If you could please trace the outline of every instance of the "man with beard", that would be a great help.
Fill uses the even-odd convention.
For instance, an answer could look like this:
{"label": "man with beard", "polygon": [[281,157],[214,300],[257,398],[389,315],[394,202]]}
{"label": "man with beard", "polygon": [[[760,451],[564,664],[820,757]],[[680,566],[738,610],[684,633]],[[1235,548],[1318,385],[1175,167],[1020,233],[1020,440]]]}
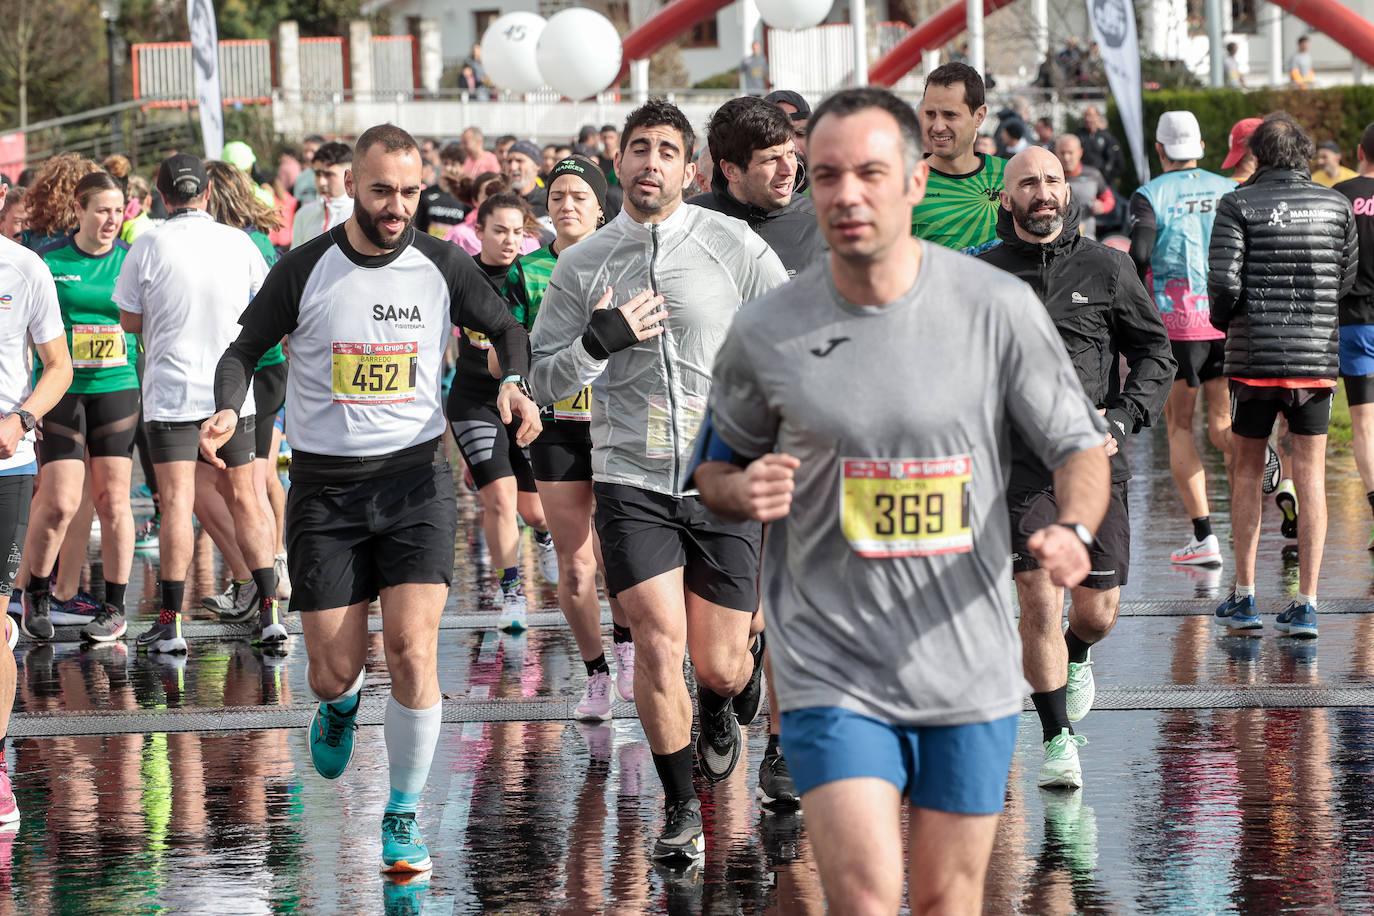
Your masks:
{"label": "man with beard", "polygon": [[[1130,478],[1124,448],[1127,436],[1152,423],[1162,409],[1176,368],[1165,328],[1128,255],[1080,235],[1066,219],[1070,206],[1070,188],[1059,159],[1047,150],[1032,146],[1008,162],[1001,202],[1012,216],[998,228],[1004,243],[979,257],[1029,283],[1040,298],[1064,341],[1083,391],[1108,421],[1107,454],[1112,457],[1112,491],[1106,514],[1088,548],[1092,567],[1083,583],[1072,588],[1068,630],[1062,630],[1063,592],[1036,558],[1029,543],[1034,533],[1058,517],[1053,474],[1015,430],[1011,435],[1012,463],[1007,499],[1011,527],[1013,570],[1021,611],[1019,623],[1024,671],[1042,727],[1044,758],[1037,783],[1043,787],[1080,788],[1083,782],[1077,749],[1086,742],[1071,726],[1090,710],[1095,692],[1089,648],[1106,636],[1115,623],[1121,586],[1127,582],[1130,533],[1125,482]],[[1125,356],[1129,370],[1124,382],[1114,384],[1119,354]]]}
{"label": "man with beard", "polygon": [[972,67],[958,62],[942,65],[930,73],[918,111],[923,129],[930,175],[926,193],[913,210],[911,235],[972,255],[998,244],[996,231],[998,202],[1003,183],[1004,160],[973,149],[987,112],[983,79]]}
{"label": "man with beard", "polygon": [[421,160],[415,139],[398,127],[381,124],[360,136],[346,186],[356,205],[349,219],[281,259],[239,320],[243,330],[220,360],[215,375],[216,414],[201,427],[201,454],[212,463],[236,420],[258,358],[276,342],[288,336],[292,356],[286,410],[294,450],[285,525],[294,609],[300,611],[309,664],[308,683],[321,702],[310,728],[311,759],[322,777],[336,780],[350,762],[369,646],[368,604],[380,595],[390,694],[384,722],[391,791],[382,822],[382,869],[390,873],[426,872],[432,863],[415,821],[416,806],[428,775],[441,720],[436,648],[439,620],[451,580],[457,519],[452,474],[443,451],[445,421],[440,401],[441,358],[451,324],[476,329],[490,337],[504,375],[497,403],[502,420],[523,419],[517,438],[523,446],[539,434],[538,409],[523,392],[529,363],[527,336],[472,261],[459,248],[412,229],[412,221],[421,189]]}
{"label": "man with beard", "polygon": [[704,853],[701,807],[693,784],[692,705],[683,678],[684,648],[690,646],[697,684],[701,724],[694,757],[708,782],[726,780],[738,763],[743,742],[741,727],[753,721],[761,705],[763,633],[750,641],[751,622],[757,607],[761,525],[717,520],[681,478],[711,390],[711,364],[739,306],[788,280],[778,256],[746,224],[702,207],[682,206],[683,187],[694,178],[694,131],[680,109],[665,100],[651,100],[629,115],[614,167],[625,188],[623,211],[616,219],[560,256],[532,331],[534,350],[533,388],[540,403],[554,403],[595,382],[591,421],[596,516],[608,591],[628,612],[636,646],[635,700],[665,792],[667,823],[653,850],[656,859],[697,859]]}

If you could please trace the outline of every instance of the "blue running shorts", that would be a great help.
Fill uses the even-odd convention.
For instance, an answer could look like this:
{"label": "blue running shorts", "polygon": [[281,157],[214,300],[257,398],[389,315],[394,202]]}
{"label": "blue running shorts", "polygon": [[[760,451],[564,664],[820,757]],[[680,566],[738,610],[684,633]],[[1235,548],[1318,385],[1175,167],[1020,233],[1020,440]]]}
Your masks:
{"label": "blue running shorts", "polygon": [[1339,355],[1341,375],[1352,377],[1374,375],[1374,325],[1344,325],[1339,328]]}
{"label": "blue running shorts", "polygon": [[997,814],[1003,809],[1010,764],[1014,751],[1019,716],[1015,715],[989,722],[950,726],[897,726],[838,707],[814,707],[782,713],[780,741],[793,779],[802,794],[823,784],[843,779],[868,777],[883,779],[898,787],[913,806],[951,813],[973,815]]}

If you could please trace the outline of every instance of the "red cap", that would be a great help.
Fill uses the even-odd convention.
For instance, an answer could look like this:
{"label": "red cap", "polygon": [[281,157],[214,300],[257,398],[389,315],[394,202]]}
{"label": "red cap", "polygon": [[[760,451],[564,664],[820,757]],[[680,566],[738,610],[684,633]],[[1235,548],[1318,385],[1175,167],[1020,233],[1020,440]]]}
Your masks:
{"label": "red cap", "polygon": [[1247,152],[1249,139],[1255,130],[1263,121],[1259,118],[1247,118],[1238,122],[1232,127],[1229,137],[1229,152],[1222,165],[1222,169],[1230,169],[1235,167]]}

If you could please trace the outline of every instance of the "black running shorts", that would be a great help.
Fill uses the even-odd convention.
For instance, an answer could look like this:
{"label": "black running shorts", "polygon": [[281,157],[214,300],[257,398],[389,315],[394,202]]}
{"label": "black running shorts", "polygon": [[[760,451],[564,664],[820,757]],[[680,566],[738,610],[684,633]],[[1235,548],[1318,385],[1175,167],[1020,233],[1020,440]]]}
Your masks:
{"label": "black running shorts", "polygon": [[561,421],[550,419],[543,422],[543,433],[528,447],[535,480],[547,482],[592,481],[592,474],[590,424],[579,421]]}
{"label": "black running shorts", "polygon": [[1176,379],[1185,381],[1189,388],[1198,388],[1203,383],[1223,376],[1224,356],[1224,339],[1206,341],[1187,341],[1171,340],[1171,348],[1177,364]]}
{"label": "black running shorts", "polygon": [[698,496],[677,498],[629,486],[597,482],[593,485],[596,499],[595,522],[601,541],[608,593],[613,597],[649,579],[678,568],[683,568],[686,587],[700,597],[721,606],[751,613],[759,607],[758,587],[762,525],[755,522],[725,523],[710,512]]}
{"label": "black running shorts", "polygon": [[292,590],[291,610],[312,611],[342,607],[375,599],[383,588],[409,583],[452,583],[457,525],[456,499],[450,465],[443,463],[420,467],[387,477],[344,483],[293,483],[287,494],[284,532]]}
{"label": "black running shorts", "polygon": [[253,377],[253,391],[255,407],[255,452],[257,457],[270,458],[271,441],[274,427],[275,415],[284,406],[289,363],[283,362],[255,370]]}
{"label": "black running shorts", "polygon": [[1348,403],[1352,406],[1358,406],[1374,402],[1374,375],[1364,375],[1362,376],[1343,376]]}
{"label": "black running shorts", "polygon": [[[204,460],[199,453],[199,438],[203,421],[149,421],[145,423],[151,457],[154,464],[181,461]],[[230,469],[251,463],[255,456],[255,417],[240,417],[234,433],[218,450],[218,456]]]}
{"label": "black running shorts", "polygon": [[1282,413],[1288,421],[1289,431],[1294,434],[1311,436],[1324,435],[1328,433],[1334,387],[1304,388],[1288,388],[1248,385],[1233,379],[1230,384],[1232,429],[1234,434],[1253,439],[1267,439],[1272,431],[1278,414]]}
{"label": "black running shorts", "polygon": [[[1130,528],[1127,504],[1127,487],[1125,482],[1112,484],[1107,512],[1096,533],[1094,546],[1089,552],[1091,568],[1081,586],[1099,591],[1127,585],[1130,556]],[[1028,548],[1027,541],[1035,532],[1056,522],[1060,516],[1053,490],[1046,489],[1008,496],[1008,505],[1011,531],[1013,574],[1039,569],[1040,565]]]}
{"label": "black running shorts", "polygon": [[40,462],[45,463],[62,460],[84,460],[88,452],[93,457],[112,457],[131,458],[140,410],[140,393],[138,388],[105,393],[66,393],[42,420],[42,437],[36,445]]}
{"label": "black running shorts", "polygon": [[515,440],[520,421],[514,419],[510,425],[502,425],[494,403],[476,404],[465,401],[453,405],[450,427],[463,458],[471,473],[474,483],[479,489],[497,480],[514,476],[519,492],[536,492],[535,478],[527,449],[519,447]]}

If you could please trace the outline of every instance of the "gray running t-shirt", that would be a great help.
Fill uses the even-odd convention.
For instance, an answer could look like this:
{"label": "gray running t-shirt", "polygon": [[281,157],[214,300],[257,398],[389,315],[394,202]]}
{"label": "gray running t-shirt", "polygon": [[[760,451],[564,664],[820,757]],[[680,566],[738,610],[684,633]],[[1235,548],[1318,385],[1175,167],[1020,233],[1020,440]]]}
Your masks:
{"label": "gray running t-shirt", "polygon": [[1005,494],[1012,424],[1051,469],[1078,451],[1101,446],[1106,429],[1082,389],[1044,307],[1026,284],[963,255],[923,242],[920,272],[911,290],[888,305],[860,308],[843,299],[832,285],[828,258],[740,310],[715,363],[707,435],[716,435],[741,456],[756,457],[775,450],[800,459],[790,515],[768,531],[763,590],[776,687],[782,711],[833,705],[900,725],[951,725],[995,720],[1019,712],[1023,696],[1020,645],[1009,602],[1010,546]]}

